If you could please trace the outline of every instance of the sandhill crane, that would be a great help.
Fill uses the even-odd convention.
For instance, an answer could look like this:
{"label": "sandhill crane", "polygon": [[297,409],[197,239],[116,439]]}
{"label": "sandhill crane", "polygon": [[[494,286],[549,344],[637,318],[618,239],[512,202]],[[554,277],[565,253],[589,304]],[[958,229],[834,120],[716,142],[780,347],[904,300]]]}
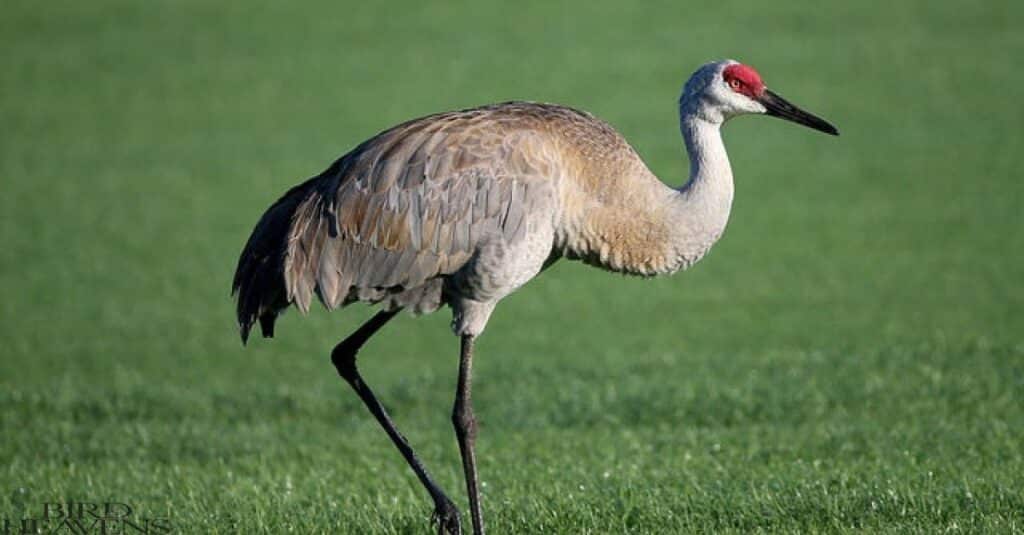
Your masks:
{"label": "sandhill crane", "polygon": [[453,311],[452,329],[461,340],[458,376],[452,418],[463,463],[474,533],[483,533],[474,446],[477,430],[470,393],[474,339],[482,333],[496,304],[559,258],[577,259],[606,270],[644,276],[668,274],[687,268],[703,257],[724,232],[733,198],[733,177],[719,129],[725,121],[742,114],[769,114],[837,136],[839,132],[827,122],[792,105],[766,88],[755,69],[732,60],[703,64],[686,83],[679,101],[680,128],[690,160],[690,179],[679,188],[669,188],[652,173],[625,139],[606,123],[585,112],[550,104],[510,102],[418,118],[388,129],[354,148],[317,176],[291,189],[267,210],[257,224],[240,257],[233,284],[243,344],[257,319],[265,337],[273,336],[275,317],[293,304],[305,314],[314,295],[330,310],[358,301],[382,305],[382,310],[333,348],[330,358],[340,376],[348,382],[378,421],[432,497],[438,532],[461,533],[459,511],[428,473],[356,368],[356,354],[368,339],[403,308],[422,315],[447,304]]}

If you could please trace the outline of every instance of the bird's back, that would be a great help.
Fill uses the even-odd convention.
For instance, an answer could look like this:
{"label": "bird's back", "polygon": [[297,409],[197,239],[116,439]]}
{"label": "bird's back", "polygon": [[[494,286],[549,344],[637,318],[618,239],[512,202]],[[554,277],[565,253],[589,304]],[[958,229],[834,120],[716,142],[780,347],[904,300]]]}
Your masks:
{"label": "bird's back", "polygon": [[233,288],[238,295],[237,312],[243,340],[257,319],[266,337],[272,335],[275,316],[291,304],[307,311],[314,294],[330,309],[355,301],[380,302],[428,313],[443,303],[442,279],[461,270],[485,240],[498,237],[511,244],[525,239],[528,218],[554,218],[559,208],[559,182],[567,175],[585,175],[584,167],[613,152],[608,147],[629,146],[613,128],[583,112],[555,105],[513,102],[417,118],[380,133],[340,158],[321,174],[290,190],[263,214],[240,257]]}

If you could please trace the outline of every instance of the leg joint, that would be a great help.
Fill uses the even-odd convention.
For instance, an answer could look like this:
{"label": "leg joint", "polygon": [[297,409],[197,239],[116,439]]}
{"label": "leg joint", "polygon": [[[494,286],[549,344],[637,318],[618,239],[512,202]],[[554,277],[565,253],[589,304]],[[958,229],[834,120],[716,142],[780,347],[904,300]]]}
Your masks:
{"label": "leg joint", "polygon": [[363,344],[401,309],[393,309],[379,312],[355,331],[335,346],[331,354],[331,359],[340,376],[351,382],[359,377],[355,365],[356,355]]}
{"label": "leg joint", "polygon": [[460,437],[475,438],[477,430],[477,422],[471,406],[460,402],[456,402],[452,415],[452,421],[456,432]]}
{"label": "leg joint", "polygon": [[337,345],[331,352],[331,360],[341,377],[350,381],[358,376],[356,365],[356,355],[359,347],[353,347],[346,339]]}

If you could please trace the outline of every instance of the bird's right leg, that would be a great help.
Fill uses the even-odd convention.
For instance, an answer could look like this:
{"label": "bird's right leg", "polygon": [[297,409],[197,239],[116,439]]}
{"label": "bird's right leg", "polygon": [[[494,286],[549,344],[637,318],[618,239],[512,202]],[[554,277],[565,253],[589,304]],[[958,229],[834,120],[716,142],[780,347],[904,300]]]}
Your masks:
{"label": "bird's right leg", "polygon": [[332,352],[331,359],[340,376],[348,382],[380,424],[413,470],[434,501],[435,506],[434,517],[438,525],[438,533],[461,534],[461,525],[458,511],[454,504],[439,487],[426,470],[402,434],[398,431],[389,415],[360,376],[356,367],[356,354],[363,344],[397,313],[397,310],[379,312],[336,346]]}

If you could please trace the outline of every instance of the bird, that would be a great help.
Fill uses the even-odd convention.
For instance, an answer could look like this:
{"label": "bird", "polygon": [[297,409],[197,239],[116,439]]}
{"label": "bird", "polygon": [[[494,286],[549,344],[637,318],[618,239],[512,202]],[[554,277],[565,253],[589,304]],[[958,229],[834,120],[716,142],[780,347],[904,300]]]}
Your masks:
{"label": "bird", "polygon": [[257,321],[264,337],[274,337],[275,318],[291,306],[306,314],[315,296],[329,311],[358,302],[379,305],[381,309],[331,350],[331,361],[394,443],[434,502],[432,520],[439,533],[462,533],[460,510],[434,480],[356,367],[356,356],[365,343],[402,309],[421,316],[448,305],[452,312],[451,328],[459,340],[459,368],[451,418],[461,455],[473,533],[484,534],[475,450],[477,427],[471,394],[474,341],[483,333],[496,304],[561,258],[575,260],[610,271],[646,277],[676,273],[697,263],[724,234],[734,196],[733,175],[721,134],[722,124],[741,115],[762,114],[785,119],[831,135],[840,134],[832,124],[797,107],[769,89],[755,68],[731,59],[704,63],[685,82],[678,104],[680,129],[689,159],[689,178],[679,187],[669,186],[655,175],[620,133],[592,114],[562,105],[515,101],[429,115],[384,130],[334,161],[325,171],[290,189],[260,217],[241,253],[232,286],[243,345]]}

